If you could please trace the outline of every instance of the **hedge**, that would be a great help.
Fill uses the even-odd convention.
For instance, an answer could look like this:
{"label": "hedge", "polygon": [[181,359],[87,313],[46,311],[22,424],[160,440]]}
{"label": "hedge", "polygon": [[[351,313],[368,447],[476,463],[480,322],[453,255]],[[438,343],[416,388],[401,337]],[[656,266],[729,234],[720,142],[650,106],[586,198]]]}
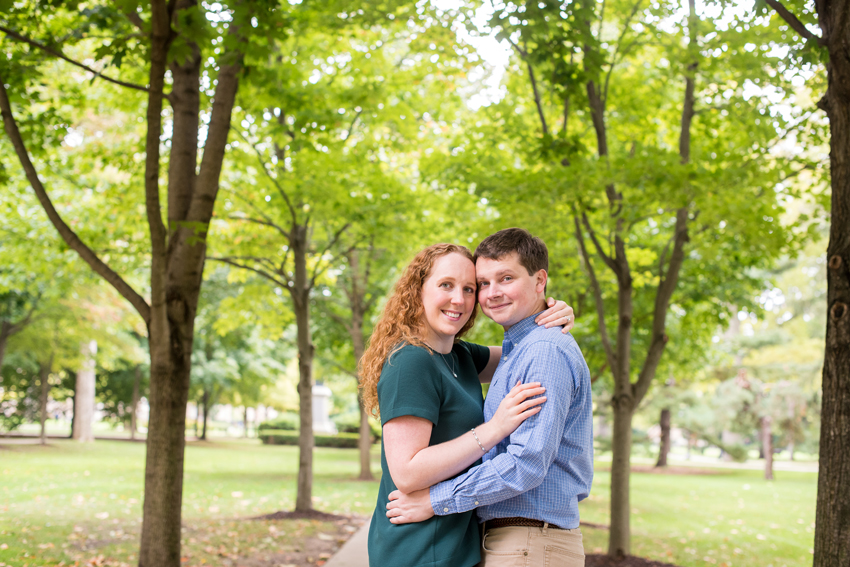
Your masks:
{"label": "hedge", "polygon": [[[350,433],[340,433],[335,435],[314,434],[314,445],[318,447],[358,448],[359,435]],[[264,444],[273,445],[298,445],[299,439],[299,432],[287,430],[265,430],[259,433],[259,437]]]}
{"label": "hedge", "polygon": [[265,421],[259,424],[258,431],[273,430],[297,431],[300,427],[300,419],[299,414],[287,412],[281,414],[273,420]]}

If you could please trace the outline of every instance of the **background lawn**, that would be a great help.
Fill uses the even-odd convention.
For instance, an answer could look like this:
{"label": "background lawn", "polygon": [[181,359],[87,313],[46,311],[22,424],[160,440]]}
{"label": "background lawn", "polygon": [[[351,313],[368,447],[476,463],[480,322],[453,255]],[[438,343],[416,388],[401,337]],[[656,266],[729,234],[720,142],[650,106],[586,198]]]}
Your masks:
{"label": "background lawn", "polygon": [[[52,441],[47,447],[18,445],[0,449],[0,566],[72,565],[76,562],[109,565],[133,564],[137,552],[143,482],[144,444],[104,441],[83,445],[68,441]],[[688,567],[710,565],[765,567],[795,567],[811,563],[817,474],[778,472],[776,482],[764,482],[759,471],[715,470],[711,474],[685,475],[635,473],[632,477],[632,553]],[[292,564],[320,564],[328,555],[315,553],[316,546],[303,549],[302,543],[310,538],[335,545],[360,522],[276,521],[244,521],[245,518],[294,508],[297,447],[263,446],[254,440],[188,444],[184,493],[184,565],[272,565],[284,562],[282,553],[293,553]],[[353,481],[358,472],[357,450],[316,449],[314,492],[315,508],[326,512],[366,517],[374,508],[378,484]],[[592,495],[581,506],[582,521],[607,525],[609,476],[600,462]],[[584,527],[586,552],[603,553],[608,543],[606,530]],[[379,446],[373,450],[373,470],[379,470]],[[312,549],[315,556],[304,555]]]}

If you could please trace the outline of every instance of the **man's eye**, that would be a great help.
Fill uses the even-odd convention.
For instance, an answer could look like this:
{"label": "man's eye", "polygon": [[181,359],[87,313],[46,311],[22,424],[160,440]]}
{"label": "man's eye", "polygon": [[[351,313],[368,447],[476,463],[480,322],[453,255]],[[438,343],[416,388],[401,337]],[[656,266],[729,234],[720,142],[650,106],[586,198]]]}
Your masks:
{"label": "man's eye", "polygon": [[488,283],[490,282],[479,282],[479,287],[484,287],[490,284]]}
{"label": "man's eye", "polygon": [[513,278],[510,276],[505,276],[503,279],[503,281],[508,282],[508,281],[512,281]]}

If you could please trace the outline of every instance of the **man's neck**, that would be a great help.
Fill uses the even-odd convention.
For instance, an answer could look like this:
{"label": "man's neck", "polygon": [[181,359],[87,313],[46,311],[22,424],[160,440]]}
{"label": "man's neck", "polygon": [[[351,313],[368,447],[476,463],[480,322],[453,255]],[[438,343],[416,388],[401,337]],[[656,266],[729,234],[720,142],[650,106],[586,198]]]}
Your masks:
{"label": "man's neck", "polygon": [[506,333],[511,327],[520,322],[535,314],[545,310],[547,307],[545,299],[541,299],[536,307],[526,314],[514,324],[506,326],[502,325],[504,330]]}

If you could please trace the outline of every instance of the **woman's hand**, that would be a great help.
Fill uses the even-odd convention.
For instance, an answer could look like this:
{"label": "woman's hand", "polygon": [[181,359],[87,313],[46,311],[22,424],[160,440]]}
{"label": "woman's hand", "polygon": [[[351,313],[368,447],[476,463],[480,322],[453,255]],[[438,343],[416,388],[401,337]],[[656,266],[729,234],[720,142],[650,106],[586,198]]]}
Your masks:
{"label": "woman's hand", "polygon": [[575,319],[573,308],[568,305],[563,301],[556,301],[550,297],[547,301],[548,309],[538,315],[535,321],[538,325],[542,325],[548,328],[555,326],[562,326],[562,333],[566,334],[573,328]]}
{"label": "woman's hand", "polygon": [[527,399],[545,393],[545,388],[540,386],[539,381],[526,384],[518,382],[503,399],[493,417],[489,420],[488,425],[495,427],[499,436],[497,443],[508,436],[524,421],[530,417],[537,414],[541,409],[540,405],[546,401],[546,397]]}

